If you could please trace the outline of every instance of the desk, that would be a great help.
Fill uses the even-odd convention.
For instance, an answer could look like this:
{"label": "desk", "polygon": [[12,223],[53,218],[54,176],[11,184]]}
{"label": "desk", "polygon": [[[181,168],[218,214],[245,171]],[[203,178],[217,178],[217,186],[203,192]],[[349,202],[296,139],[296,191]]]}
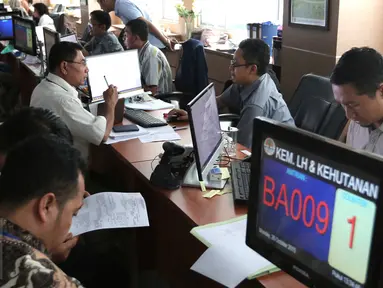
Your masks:
{"label": "desk", "polygon": [[[203,198],[200,189],[183,187],[173,191],[169,191],[152,186],[149,181],[152,170],[152,161],[162,150],[162,142],[150,143],[143,144],[137,139],[110,145],[105,145],[91,148],[91,168],[97,172],[111,178],[122,191],[137,191],[141,192],[146,201],[149,214],[150,228],[138,229],[138,252],[142,266],[154,268],[171,283],[171,287],[222,287],[221,285],[209,279],[190,270],[191,266],[202,254],[207,249],[200,241],[190,234],[190,230],[196,226],[227,220],[246,214],[247,206],[235,205],[231,193],[209,199]],[[283,271],[258,279],[263,286],[277,288],[298,287],[305,287]],[[182,138],[181,143],[186,144],[191,143],[190,129],[178,131]],[[256,287],[260,286],[258,282],[245,280],[239,287]],[[153,115],[159,117],[166,111],[153,111]],[[244,157],[240,150],[244,148],[239,145],[237,151],[238,157]],[[124,125],[130,122],[124,119]]]}

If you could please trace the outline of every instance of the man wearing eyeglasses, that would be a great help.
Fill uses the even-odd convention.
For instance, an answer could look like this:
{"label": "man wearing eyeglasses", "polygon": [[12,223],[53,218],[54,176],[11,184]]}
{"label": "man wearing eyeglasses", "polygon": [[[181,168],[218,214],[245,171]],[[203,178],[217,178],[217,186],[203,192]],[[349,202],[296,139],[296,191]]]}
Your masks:
{"label": "man wearing eyeglasses", "polygon": [[[294,125],[294,121],[282,96],[278,91],[276,86],[272,78],[267,72],[267,68],[269,64],[270,52],[268,45],[263,41],[259,39],[246,39],[239,44],[239,48],[235,51],[233,59],[230,66],[231,78],[234,84],[224,91],[223,94],[217,97],[217,104],[219,109],[222,110],[226,108],[232,113],[238,114],[240,117],[237,127],[239,129],[237,139],[238,143],[250,148],[252,143],[253,119],[259,116],[266,117],[284,123]],[[180,120],[187,120],[187,112],[182,110],[175,110],[170,111],[169,115],[178,115]]]}
{"label": "man wearing eyeglasses", "polygon": [[65,42],[61,42],[54,45],[51,49],[49,56],[48,68],[50,73],[35,89],[32,94],[31,99],[30,106],[44,108],[50,110],[59,116],[68,127],[73,136],[74,146],[80,150],[84,159],[88,159],[88,151],[90,143],[98,145],[107,140],[112,129],[115,117],[114,113],[116,104],[118,100],[117,88],[111,84],[103,94],[106,106],[105,116],[95,116],[83,108],[82,104],[75,87],[83,85],[87,77],[88,69],[85,58],[81,52],[82,48],[78,43]]}

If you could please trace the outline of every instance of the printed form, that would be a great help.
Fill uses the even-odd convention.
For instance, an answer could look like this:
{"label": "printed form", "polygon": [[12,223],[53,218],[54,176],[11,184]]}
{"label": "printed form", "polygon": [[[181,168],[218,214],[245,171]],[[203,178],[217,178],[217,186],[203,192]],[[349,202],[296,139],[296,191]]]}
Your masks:
{"label": "printed form", "polygon": [[79,210],[77,215],[73,217],[70,231],[75,236],[88,232],[101,229],[120,228],[142,227],[149,226],[146,204],[144,199],[140,193],[103,192],[95,194],[84,199],[82,208]]}

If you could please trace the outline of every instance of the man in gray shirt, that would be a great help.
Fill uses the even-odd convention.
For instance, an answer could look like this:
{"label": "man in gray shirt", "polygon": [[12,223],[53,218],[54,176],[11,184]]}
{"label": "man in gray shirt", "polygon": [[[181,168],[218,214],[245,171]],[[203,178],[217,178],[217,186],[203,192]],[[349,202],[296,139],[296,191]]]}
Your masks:
{"label": "man in gray shirt", "polygon": [[[253,119],[259,116],[263,116],[283,123],[294,125],[294,121],[282,96],[278,91],[274,82],[268,73],[266,73],[270,58],[270,51],[268,45],[263,41],[259,39],[246,39],[241,42],[235,53],[230,65],[231,77],[234,84],[225,90],[223,94],[217,97],[218,109],[228,108],[231,113],[239,114],[240,118],[238,125],[238,143],[250,148],[252,144]],[[184,119],[188,116],[184,110],[173,110],[169,114],[178,114],[180,119]]]}
{"label": "man in gray shirt", "polygon": [[172,74],[170,66],[165,56],[161,50],[148,42],[149,32],[149,28],[145,21],[138,19],[127,22],[125,30],[125,45],[130,49],[139,49],[139,60],[143,85],[145,91],[151,91],[153,95],[160,93],[165,93],[172,92]]}
{"label": "man in gray shirt", "polygon": [[376,50],[366,47],[360,48],[353,48],[342,55],[333,71],[330,79],[332,84],[335,99],[344,107],[347,117],[350,121],[347,133],[346,143],[356,149],[361,149],[378,154],[383,156],[383,57]]}
{"label": "man in gray shirt", "polygon": [[100,10],[96,10],[91,12],[91,21],[92,29],[91,33],[93,37],[84,47],[85,51],[83,51],[83,56],[93,55],[97,55],[116,52],[124,51],[116,36],[111,32],[107,32],[111,25],[111,20],[110,15],[106,12]]}

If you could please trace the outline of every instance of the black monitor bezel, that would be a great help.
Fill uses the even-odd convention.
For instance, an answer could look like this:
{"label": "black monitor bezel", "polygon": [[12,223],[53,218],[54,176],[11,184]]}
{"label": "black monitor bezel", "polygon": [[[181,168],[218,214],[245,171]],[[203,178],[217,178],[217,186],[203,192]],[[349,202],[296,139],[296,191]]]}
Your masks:
{"label": "black monitor bezel", "polygon": [[[383,171],[383,158],[364,151],[357,151],[340,142],[333,140],[293,127],[270,120],[263,117],[259,117],[254,119],[250,190],[248,205],[248,219],[246,233],[246,243],[248,246],[273,263],[278,267],[309,287],[339,287],[330,280],[323,276],[317,273],[309,267],[304,265],[296,259],[284,253],[257,236],[256,231],[258,202],[261,201],[258,191],[260,181],[259,176],[261,172],[261,161],[263,145],[263,135],[268,135],[269,137],[277,139],[286,143],[299,143],[299,147],[310,147],[310,152],[320,156],[326,153],[331,156],[332,160],[347,166],[354,166],[357,162],[359,167],[363,167],[363,171],[379,179],[381,179],[379,183],[379,196],[376,202],[376,207],[383,206],[383,198],[380,193],[383,193],[383,177],[381,177],[381,171]],[[368,271],[366,281],[363,287],[377,287],[380,280],[380,270],[383,249],[381,249],[383,238],[383,209],[377,209],[375,218],[374,231],[372,238]],[[292,268],[295,266],[300,268],[309,274],[310,280]]]}
{"label": "black monitor bezel", "polygon": [[14,15],[15,16],[17,16],[21,17],[21,11],[13,11],[11,12],[6,12],[4,13],[0,12],[0,16],[12,16],[11,20],[12,22],[12,36],[8,37],[0,37],[0,41],[2,41],[13,40],[14,38],[13,20]]}
{"label": "black monitor bezel", "polygon": [[[20,17],[16,16],[14,17],[13,18],[13,23],[14,43],[14,48],[19,51],[29,55],[36,56],[37,56],[37,48],[36,33],[35,28],[36,26],[34,21],[29,19],[27,19]],[[28,23],[28,25],[31,25],[32,31],[32,42],[33,48],[32,46],[32,51],[29,49],[24,49],[26,48],[18,45],[17,46],[15,35],[15,21],[20,21],[26,23]]]}
{"label": "black monitor bezel", "polygon": [[[221,139],[216,146],[211,154],[210,154],[205,163],[200,163],[199,156],[197,141],[196,137],[195,136],[195,129],[191,111],[193,105],[201,98],[211,89],[213,88],[214,90],[214,83],[212,82],[207,86],[194,98],[187,104],[186,109],[188,113],[189,122],[194,153],[195,155],[195,159],[199,181],[203,181],[203,171],[208,163],[210,162],[213,155],[216,150],[220,145],[222,141],[222,136],[221,134]],[[218,121],[219,119],[219,114],[217,113]]]}
{"label": "black monitor bezel", "polygon": [[[60,41],[60,33],[51,29],[47,27],[43,27],[43,28],[44,46],[46,58],[46,62],[48,65],[49,55],[47,52],[46,41],[46,34],[50,34],[54,36],[55,40],[55,44],[59,43]],[[53,47],[52,45],[51,49]]]}

